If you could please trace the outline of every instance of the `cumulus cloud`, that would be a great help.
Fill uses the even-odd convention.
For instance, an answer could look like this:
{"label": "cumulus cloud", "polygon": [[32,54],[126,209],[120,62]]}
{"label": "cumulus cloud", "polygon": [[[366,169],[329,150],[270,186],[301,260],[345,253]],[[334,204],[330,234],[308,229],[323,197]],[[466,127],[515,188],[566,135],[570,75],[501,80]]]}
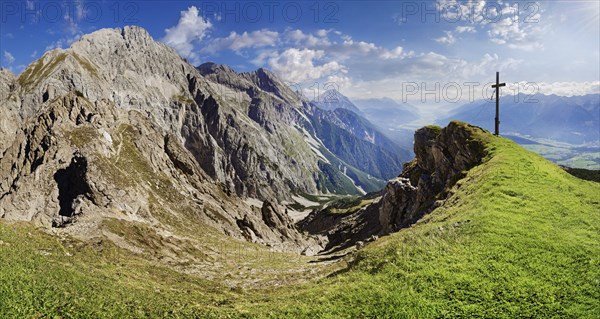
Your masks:
{"label": "cumulus cloud", "polygon": [[491,24],[488,33],[489,39],[494,43],[502,45],[506,45],[510,48],[530,51],[544,48],[541,42],[541,38],[545,32],[545,28],[538,25],[529,24],[520,22],[518,16],[514,17],[508,17],[496,23]]}
{"label": "cumulus cloud", "polygon": [[352,81],[348,74],[349,64],[356,66],[360,69],[367,65],[375,65],[383,60],[388,61],[401,60],[414,55],[414,52],[406,52],[403,47],[397,46],[389,49],[370,42],[354,40],[351,36],[332,29],[327,30],[323,29],[318,30],[313,33],[308,33],[298,29],[288,29],[280,34],[276,49],[264,49],[251,61],[258,66],[266,66],[286,80],[296,82],[318,81],[322,83],[329,82],[339,83],[341,87],[351,85]]}
{"label": "cumulus cloud", "polygon": [[82,35],[83,34],[79,33],[72,36],[66,37],[61,38],[51,43],[45,47],[44,51],[48,51],[59,48],[64,48],[69,46],[74,42],[79,39]]}
{"label": "cumulus cloud", "polygon": [[322,29],[317,31],[316,36],[309,33],[305,33],[299,29],[294,30],[288,29],[284,34],[285,40],[286,40],[296,45],[301,45],[306,47],[327,46],[332,44],[327,37],[328,33],[328,30],[324,30]]}
{"label": "cumulus cloud", "polygon": [[519,87],[525,87],[534,88],[540,93],[547,95],[553,94],[561,96],[577,96],[591,94],[596,94],[600,93],[600,81],[591,81],[587,82],[547,82],[531,83],[519,82]]}
{"label": "cumulus cloud", "polygon": [[380,54],[380,57],[385,60],[399,58],[403,57],[405,52],[404,51],[403,47],[399,46],[391,50],[386,50]]}
{"label": "cumulus cloud", "polygon": [[4,51],[3,55],[4,59],[4,63],[5,61],[6,65],[8,65],[12,64],[15,60],[14,56],[9,52],[8,51]]}
{"label": "cumulus cloud", "polygon": [[454,44],[456,41],[456,39],[451,31],[445,31],[443,32],[447,35],[442,37],[434,39],[436,42],[449,45]]}
{"label": "cumulus cloud", "polygon": [[441,16],[445,21],[462,24],[455,28],[453,32],[445,30],[446,36],[434,39],[437,43],[452,44],[456,41],[455,34],[466,33],[475,33],[479,29],[486,30],[489,40],[493,43],[506,46],[512,49],[531,51],[543,48],[542,38],[548,32],[548,24],[542,23],[539,3],[535,2],[528,3],[528,13],[519,12],[519,4],[515,2],[497,2],[444,0],[437,0],[436,5]]}
{"label": "cumulus cloud", "polygon": [[211,22],[205,19],[200,15],[200,11],[194,6],[190,6],[187,10],[181,11],[181,15],[177,25],[165,30],[165,35],[162,39],[162,42],[172,47],[182,56],[188,59],[192,64],[199,64],[200,59],[194,48],[194,44],[203,39],[208,31],[212,28]]}
{"label": "cumulus cloud", "polygon": [[351,36],[332,29],[328,30],[322,29],[313,34],[297,29],[295,30],[287,30],[283,35],[283,42],[288,45],[316,50],[324,50],[331,58],[341,62],[358,57],[364,57],[388,59],[395,58],[403,58],[404,50],[399,46],[390,50],[370,42],[360,41],[355,41]]}
{"label": "cumulus cloud", "polygon": [[239,34],[233,31],[226,38],[217,38],[211,41],[203,50],[204,51],[212,53],[227,49],[237,52],[243,49],[250,48],[257,48],[276,45],[279,34],[280,33],[266,29],[254,31],[250,33],[246,32]]}
{"label": "cumulus cloud", "polygon": [[475,33],[476,31],[475,27],[473,26],[458,26],[455,28],[455,32],[460,33]]}
{"label": "cumulus cloud", "polygon": [[287,81],[300,83],[309,80],[319,79],[340,72],[345,73],[347,68],[335,61],[323,62],[319,63],[320,60],[325,57],[325,52],[320,50],[289,48],[281,52],[262,53],[254,62],[258,64],[266,64],[271,70],[279,75]]}

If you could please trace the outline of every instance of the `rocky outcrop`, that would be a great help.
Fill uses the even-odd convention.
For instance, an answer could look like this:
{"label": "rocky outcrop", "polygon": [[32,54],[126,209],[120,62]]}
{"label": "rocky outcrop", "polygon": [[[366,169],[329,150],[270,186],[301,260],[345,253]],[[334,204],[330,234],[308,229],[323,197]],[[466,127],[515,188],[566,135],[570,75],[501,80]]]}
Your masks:
{"label": "rocky outcrop", "polygon": [[174,134],[170,133],[165,136],[165,151],[175,166],[177,168],[186,174],[190,175],[194,175],[195,169],[194,161],[190,154],[183,149],[177,141],[178,137]]}
{"label": "rocky outcrop", "polygon": [[1,156],[5,150],[13,139],[15,133],[18,129],[22,121],[18,114],[21,102],[18,96],[15,92],[18,88],[18,84],[17,79],[13,73],[6,69],[2,68],[0,70],[0,153]]}
{"label": "rocky outcrop", "polygon": [[387,234],[409,226],[434,209],[443,204],[454,184],[464,176],[468,170],[482,162],[486,155],[486,138],[492,135],[483,129],[453,120],[446,128],[432,126],[421,128],[415,132],[414,150],[416,157],[413,161],[406,163],[400,176],[389,181],[379,197],[370,205],[347,211],[343,214],[332,214],[327,208],[313,213],[299,224],[310,233],[328,236],[329,241],[326,250],[332,250],[347,247],[359,241],[364,241],[375,236]]}
{"label": "rocky outcrop", "polygon": [[406,164],[400,177],[390,181],[386,187],[380,202],[379,215],[382,233],[389,233],[411,224],[443,202],[447,195],[447,191],[460,179],[465,175],[467,170],[481,163],[485,156],[485,143],[480,135],[488,134],[483,129],[453,120],[443,129],[432,126],[421,128],[415,132],[414,152],[416,156],[414,160]]}

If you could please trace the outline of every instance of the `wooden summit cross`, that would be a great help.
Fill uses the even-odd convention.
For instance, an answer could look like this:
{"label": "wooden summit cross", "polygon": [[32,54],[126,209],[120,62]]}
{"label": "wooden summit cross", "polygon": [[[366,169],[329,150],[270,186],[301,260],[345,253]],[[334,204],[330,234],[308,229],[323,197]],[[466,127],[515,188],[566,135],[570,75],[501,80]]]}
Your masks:
{"label": "wooden summit cross", "polygon": [[506,83],[499,83],[499,72],[496,72],[496,84],[491,86],[497,90],[495,91],[496,97],[496,106],[495,127],[495,135],[499,135],[499,122],[500,124],[499,117],[499,97],[500,87],[506,86]]}

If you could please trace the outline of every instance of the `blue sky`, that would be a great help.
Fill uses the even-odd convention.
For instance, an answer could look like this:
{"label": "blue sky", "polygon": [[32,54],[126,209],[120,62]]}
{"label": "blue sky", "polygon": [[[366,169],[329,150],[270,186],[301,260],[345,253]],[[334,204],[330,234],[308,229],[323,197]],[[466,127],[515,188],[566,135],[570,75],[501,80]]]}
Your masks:
{"label": "blue sky", "polygon": [[488,94],[483,88],[500,70],[502,80],[512,84],[508,91],[535,91],[547,94],[574,95],[599,92],[600,70],[600,1],[456,1],[450,0],[428,1],[279,1],[257,2],[229,1],[96,1],[86,0],[12,1],[2,0],[0,4],[0,56],[2,66],[18,74],[30,63],[52,48],[66,48],[80,36],[98,29],[138,25],[147,29],[154,38],[173,47],[194,65],[210,61],[231,65],[236,71],[247,71],[262,67],[271,69],[287,81],[311,95],[317,86],[321,90],[331,83],[349,97],[388,97],[409,102],[426,98],[431,103],[434,98],[422,92],[435,91],[445,100],[454,100],[458,95],[463,102],[472,92],[477,99]]}

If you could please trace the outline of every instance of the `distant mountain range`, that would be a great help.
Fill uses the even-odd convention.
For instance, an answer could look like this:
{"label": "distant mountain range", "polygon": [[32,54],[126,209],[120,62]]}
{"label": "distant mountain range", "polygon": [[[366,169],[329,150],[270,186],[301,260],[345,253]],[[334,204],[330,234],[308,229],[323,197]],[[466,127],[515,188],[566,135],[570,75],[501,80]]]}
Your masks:
{"label": "distant mountain range", "polygon": [[401,147],[406,149],[410,149],[412,154],[414,127],[407,127],[408,124],[421,118],[416,107],[408,103],[398,102],[390,98],[383,98],[357,99],[353,101],[361,110],[366,118],[374,124],[392,140]]}
{"label": "distant mountain range", "polygon": [[324,111],[345,110],[350,111],[363,119],[363,122],[370,122],[369,124],[374,131],[379,131],[400,148],[408,151],[409,157],[412,157],[412,137],[414,130],[413,128],[406,128],[405,125],[419,118],[417,109],[413,106],[407,103],[398,102],[390,98],[351,99],[345,96],[338,91],[334,90],[328,90],[317,98],[312,100],[311,104]]}
{"label": "distant mountain range", "polygon": [[342,94],[337,90],[333,89],[329,89],[310,102],[322,110],[331,111],[338,109],[346,109],[352,111],[357,114],[362,114],[361,110],[347,97]]}
{"label": "distant mountain range", "polygon": [[[600,133],[600,94],[594,94],[582,96],[565,97],[561,96],[537,94],[530,96],[523,94],[512,96],[505,96],[500,98],[500,134],[513,134],[538,139],[543,139],[572,144],[599,145]],[[462,106],[456,109],[445,118],[438,120],[437,124],[444,125],[454,119],[469,122],[487,129],[493,132],[495,113],[495,102],[491,100],[479,100]]]}

